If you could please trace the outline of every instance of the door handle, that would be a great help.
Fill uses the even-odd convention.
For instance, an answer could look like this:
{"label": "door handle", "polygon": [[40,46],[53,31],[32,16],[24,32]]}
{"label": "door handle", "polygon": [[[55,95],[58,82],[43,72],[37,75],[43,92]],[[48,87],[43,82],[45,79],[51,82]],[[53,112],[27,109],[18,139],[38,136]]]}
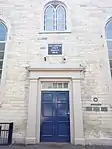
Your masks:
{"label": "door handle", "polygon": [[70,113],[68,112],[66,112],[65,115],[70,115]]}

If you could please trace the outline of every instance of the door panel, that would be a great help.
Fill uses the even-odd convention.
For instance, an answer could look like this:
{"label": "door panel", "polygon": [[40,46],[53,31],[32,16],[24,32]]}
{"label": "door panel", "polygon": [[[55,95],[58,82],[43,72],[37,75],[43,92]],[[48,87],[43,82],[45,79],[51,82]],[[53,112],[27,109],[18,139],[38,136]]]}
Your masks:
{"label": "door panel", "polygon": [[42,142],[69,142],[70,140],[70,125],[69,108],[69,92],[67,91],[53,91],[49,92],[43,91],[41,97],[42,97],[41,102],[41,123],[40,134],[40,138]]}
{"label": "door panel", "polygon": [[62,117],[63,116],[67,118],[69,117],[67,117],[69,112],[68,105],[68,103],[60,103],[58,104],[57,105],[57,116],[60,117],[61,116]]}
{"label": "door panel", "polygon": [[53,100],[53,94],[49,92],[45,92],[47,93],[43,93],[42,96],[42,103],[43,101],[47,102],[51,102],[52,104]]}
{"label": "door panel", "polygon": [[53,105],[50,103],[43,103],[42,106],[42,115],[45,117],[52,117],[53,115]]}
{"label": "door panel", "polygon": [[52,130],[53,126],[52,120],[51,122],[50,122],[51,121],[47,122],[43,122],[45,123],[42,125],[42,131],[44,136],[52,136],[53,132],[53,128]]}
{"label": "door panel", "polygon": [[57,107],[56,115],[57,121],[57,131],[56,133],[58,137],[58,141],[59,140],[62,142],[69,142],[70,140],[70,124],[69,109],[69,93],[67,92],[57,92],[57,97],[56,95],[57,99],[56,101]]}

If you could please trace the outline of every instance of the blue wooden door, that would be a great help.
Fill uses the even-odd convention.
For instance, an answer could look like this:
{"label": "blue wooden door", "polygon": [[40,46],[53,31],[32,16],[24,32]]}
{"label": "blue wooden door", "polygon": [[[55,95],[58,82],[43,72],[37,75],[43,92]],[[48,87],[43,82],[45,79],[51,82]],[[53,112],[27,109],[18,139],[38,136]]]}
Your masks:
{"label": "blue wooden door", "polygon": [[43,91],[41,95],[41,120],[40,137],[40,141],[43,142],[70,142],[70,125],[69,102],[69,92],[67,91],[54,91],[46,92],[48,91]]}

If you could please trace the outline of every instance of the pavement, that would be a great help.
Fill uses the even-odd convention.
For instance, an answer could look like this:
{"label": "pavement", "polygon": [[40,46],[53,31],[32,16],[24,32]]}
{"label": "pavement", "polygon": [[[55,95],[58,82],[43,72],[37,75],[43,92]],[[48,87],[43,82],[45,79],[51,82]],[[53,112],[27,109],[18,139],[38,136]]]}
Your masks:
{"label": "pavement", "polygon": [[79,146],[81,145],[76,146],[69,144],[39,144],[37,145],[16,145],[4,146],[0,146],[0,149],[112,149],[112,146]]}

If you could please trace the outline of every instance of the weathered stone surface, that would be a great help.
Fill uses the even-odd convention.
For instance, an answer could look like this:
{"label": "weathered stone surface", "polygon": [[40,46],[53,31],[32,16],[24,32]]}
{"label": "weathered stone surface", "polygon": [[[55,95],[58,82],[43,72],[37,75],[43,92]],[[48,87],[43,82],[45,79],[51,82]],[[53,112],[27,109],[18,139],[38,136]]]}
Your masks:
{"label": "weathered stone surface", "polygon": [[[85,68],[85,79],[81,81],[82,94],[81,92],[82,100],[82,105],[84,110],[83,114],[84,118],[85,136],[87,138],[92,136],[106,137],[112,137],[112,125],[110,125],[112,122],[112,108],[111,103],[112,96],[111,89],[112,91],[111,79],[108,60],[108,51],[105,36],[105,26],[109,17],[111,17],[112,13],[112,0],[101,1],[103,0],[62,0],[67,5],[69,16],[69,25],[68,27],[71,33],[55,34],[39,34],[43,29],[43,21],[42,23],[44,5],[49,1],[45,0],[17,0],[0,0],[0,19],[4,19],[2,20],[5,21],[9,31],[8,36],[6,50],[6,59],[3,61],[6,65],[3,70],[3,80],[1,84],[0,90],[1,94],[0,103],[0,121],[4,122],[9,121],[14,121],[14,136],[20,136],[24,141],[26,130],[27,113],[28,101],[27,97],[28,95],[28,88],[29,84],[28,79],[28,72],[25,68],[33,61],[39,63],[43,62],[43,57],[46,56],[47,44],[52,43],[63,43],[63,50],[64,54],[67,58],[67,62],[77,63],[78,60]],[[92,97],[96,96],[99,98],[99,102],[104,106],[108,107],[108,111],[105,113],[102,111],[98,113],[85,111],[85,107],[90,106],[93,102]],[[60,64],[61,57],[51,57],[47,57],[49,63],[55,63]],[[44,40],[38,40],[40,39],[46,39]],[[43,49],[40,47],[44,47]]]}

